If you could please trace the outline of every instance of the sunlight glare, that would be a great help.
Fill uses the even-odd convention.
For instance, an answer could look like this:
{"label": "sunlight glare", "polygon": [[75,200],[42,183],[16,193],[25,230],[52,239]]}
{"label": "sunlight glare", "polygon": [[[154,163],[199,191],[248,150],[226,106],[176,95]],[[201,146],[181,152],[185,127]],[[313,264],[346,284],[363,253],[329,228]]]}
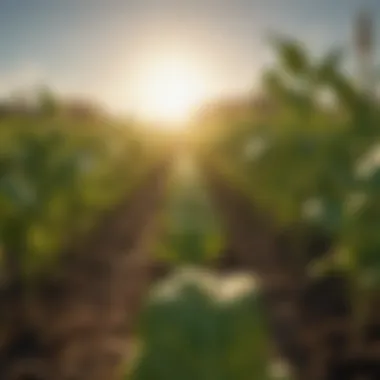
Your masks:
{"label": "sunlight glare", "polygon": [[144,118],[164,123],[175,128],[181,128],[185,125],[192,113],[201,103],[205,98],[204,83],[200,74],[195,65],[191,65],[189,61],[176,59],[159,62],[150,61],[150,66],[141,71],[141,80],[139,80],[138,107],[140,115]]}

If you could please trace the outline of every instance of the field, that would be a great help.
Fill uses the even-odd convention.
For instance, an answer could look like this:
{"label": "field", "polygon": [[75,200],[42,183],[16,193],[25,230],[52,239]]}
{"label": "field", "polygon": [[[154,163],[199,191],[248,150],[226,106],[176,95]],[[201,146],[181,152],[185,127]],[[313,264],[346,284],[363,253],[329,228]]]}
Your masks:
{"label": "field", "polygon": [[[380,379],[380,287],[380,204],[379,191],[380,107],[373,99],[360,91],[340,68],[339,54],[331,51],[318,61],[308,55],[295,41],[276,41],[277,67],[264,75],[265,106],[257,106],[222,118],[219,113],[200,114],[184,143],[178,136],[110,117],[72,117],[45,104],[33,115],[1,115],[0,124],[0,379],[25,380],[126,379],[141,380],[197,379],[201,380],[300,379]],[[335,100],[326,105],[322,92],[328,90]]]}

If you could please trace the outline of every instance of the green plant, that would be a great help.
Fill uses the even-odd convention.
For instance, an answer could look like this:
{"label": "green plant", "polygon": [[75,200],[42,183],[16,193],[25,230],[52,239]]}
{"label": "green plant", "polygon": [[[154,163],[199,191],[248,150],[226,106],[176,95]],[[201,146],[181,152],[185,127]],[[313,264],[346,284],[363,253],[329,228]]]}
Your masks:
{"label": "green plant", "polygon": [[163,234],[157,249],[157,257],[161,260],[167,260],[179,264],[198,264],[209,263],[216,259],[223,247],[223,239],[220,224],[209,200],[194,162],[188,157],[182,157],[179,163],[174,169],[169,186],[166,206],[162,216]]}
{"label": "green plant", "polygon": [[[305,241],[309,236],[298,236],[294,246],[295,259],[304,267],[304,276],[313,276],[318,266],[318,276],[334,268],[345,273],[352,283],[351,299],[354,310],[357,336],[363,336],[362,330],[373,292],[378,290],[380,278],[380,236],[378,232],[380,225],[378,186],[379,177],[380,107],[360,90],[341,68],[342,54],[336,49],[319,60],[310,56],[300,44],[290,40],[276,39],[277,64],[264,77],[264,91],[274,106],[274,111],[269,115],[251,120],[250,128],[236,129],[233,124],[228,131],[222,130],[221,135],[215,137],[215,144],[208,152],[209,156],[226,176],[272,215],[279,228],[288,228],[294,225],[305,225],[317,232],[322,231],[331,237],[332,245],[328,254],[311,262],[306,257]],[[326,90],[330,97],[326,105]]]}
{"label": "green plant", "polygon": [[135,380],[198,379],[264,379],[269,378],[268,372],[270,359],[269,355],[267,331],[261,312],[260,301],[255,291],[252,280],[247,277],[236,277],[224,278],[193,267],[181,269],[154,290],[141,320],[140,327],[142,350],[128,378]]}
{"label": "green plant", "polygon": [[0,125],[0,244],[2,252],[1,266],[11,281],[23,282],[52,269],[60,254],[70,241],[84,234],[104,212],[125,197],[153,163],[154,144],[146,142],[143,136],[131,127],[111,120],[87,125],[83,122],[46,115],[38,118],[14,116],[3,120]]}

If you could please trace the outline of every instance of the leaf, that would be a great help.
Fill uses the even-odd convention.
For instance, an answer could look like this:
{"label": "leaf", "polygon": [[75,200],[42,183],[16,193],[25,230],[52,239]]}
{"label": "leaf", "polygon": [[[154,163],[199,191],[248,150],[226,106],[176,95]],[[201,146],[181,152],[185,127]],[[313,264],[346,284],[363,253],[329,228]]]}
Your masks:
{"label": "leaf", "polygon": [[336,79],[339,74],[339,70],[343,57],[343,51],[340,49],[336,49],[329,52],[321,61],[315,70],[316,72],[315,76],[317,81],[322,84],[329,84],[334,83]]}
{"label": "leaf", "polygon": [[299,43],[279,37],[274,39],[274,43],[280,62],[285,70],[292,74],[299,75],[303,75],[307,74],[310,68],[309,60],[305,49]]}
{"label": "leaf", "polygon": [[255,378],[265,378],[268,367],[267,331],[258,301],[252,288],[245,292],[227,300],[219,300],[217,296],[225,288],[231,289],[232,279],[223,278],[195,268],[191,268],[176,273],[159,285],[153,292],[149,304],[143,314],[141,322],[141,335],[145,342],[145,346],[130,378],[137,380],[148,380],[152,377],[158,380],[181,379],[226,379],[243,380]]}
{"label": "leaf", "polygon": [[281,97],[285,94],[286,90],[286,88],[284,84],[280,75],[276,72],[272,70],[273,71],[268,71],[264,74],[263,78],[263,82],[264,86],[268,91],[276,96],[280,96]]}
{"label": "leaf", "polygon": [[331,87],[335,92],[337,96],[338,100],[341,104],[349,109],[354,110],[358,104],[359,96],[355,90],[354,87],[346,77],[342,74],[338,74],[331,79],[329,83]]}

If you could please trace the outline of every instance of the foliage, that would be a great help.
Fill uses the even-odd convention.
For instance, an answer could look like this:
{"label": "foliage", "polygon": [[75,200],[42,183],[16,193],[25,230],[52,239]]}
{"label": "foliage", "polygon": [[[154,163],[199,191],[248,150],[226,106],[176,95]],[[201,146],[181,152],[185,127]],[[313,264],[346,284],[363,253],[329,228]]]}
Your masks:
{"label": "foliage", "polygon": [[134,367],[130,378],[134,380],[204,379],[249,380],[254,378],[263,379],[268,378],[268,363],[267,330],[260,311],[260,301],[249,278],[220,278],[207,272],[194,268],[187,268],[180,271],[160,285],[153,292],[141,321],[141,337],[144,343],[140,357]]}
{"label": "foliage", "polygon": [[[379,107],[358,90],[339,69],[340,54],[337,50],[329,53],[319,63],[312,65],[313,61],[297,43],[286,41],[277,42],[278,64],[265,78],[265,88],[278,107],[276,115],[261,123],[251,122],[250,128],[231,128],[214,147],[214,156],[244,180],[244,186],[249,187],[247,191],[256,199],[261,201],[276,216],[279,223],[290,224],[297,222],[308,223],[327,230],[334,236],[337,252],[343,247],[352,253],[351,264],[355,265],[363,278],[368,278],[369,271],[380,277],[380,255],[373,254],[380,246],[379,236],[376,232],[380,221],[376,214],[380,204],[377,192],[380,134],[377,127],[380,120]],[[319,94],[328,88],[334,100],[327,108],[320,102]]]}
{"label": "foliage", "polygon": [[153,150],[133,128],[111,120],[87,125],[83,122],[76,122],[47,112],[47,114],[34,116],[13,116],[1,121],[0,128],[0,244],[3,254],[3,264],[6,274],[25,278],[36,275],[42,271],[51,269],[60,252],[70,240],[82,234],[93,225],[102,212],[121,200],[136,183],[149,165],[151,161],[147,152],[148,148]]}
{"label": "foliage", "polygon": [[219,254],[223,247],[223,240],[219,223],[194,164],[190,157],[182,155],[179,160],[178,164],[174,169],[170,182],[166,205],[162,219],[163,229],[163,233],[157,249],[157,257],[161,260],[168,260],[174,263],[198,264],[207,263],[215,259]]}
{"label": "foliage", "polygon": [[313,58],[296,42],[285,40],[276,40],[277,64],[264,75],[263,90],[274,106],[273,112],[253,119],[246,126],[231,123],[229,130],[221,129],[221,134],[208,144],[207,155],[226,176],[255,201],[268,210],[280,228],[288,229],[296,225],[309,226],[303,230],[326,233],[331,237],[332,245],[327,253],[309,262],[304,244],[308,236],[298,236],[296,256],[305,267],[305,276],[322,275],[332,269],[345,272],[351,281],[355,330],[360,334],[373,290],[378,291],[380,282],[380,200],[379,196],[380,144],[380,106],[362,89],[358,88],[341,68],[342,54],[337,50],[331,51],[319,60]]}

